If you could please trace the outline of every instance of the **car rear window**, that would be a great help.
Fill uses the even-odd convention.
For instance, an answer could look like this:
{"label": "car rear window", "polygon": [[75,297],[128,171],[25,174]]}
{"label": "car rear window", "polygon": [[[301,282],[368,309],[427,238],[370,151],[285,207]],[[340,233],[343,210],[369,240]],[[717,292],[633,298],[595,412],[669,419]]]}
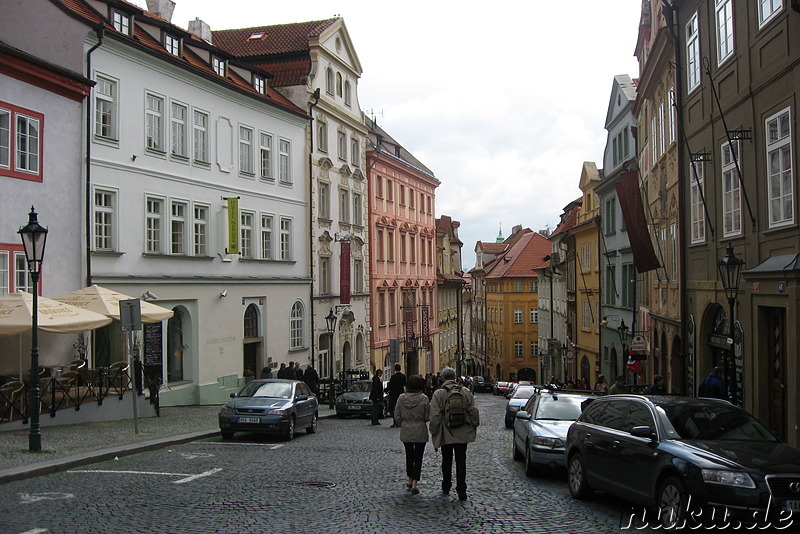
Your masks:
{"label": "car rear window", "polygon": [[347,391],[351,392],[371,392],[371,382],[356,382],[351,384]]}
{"label": "car rear window", "polygon": [[559,396],[542,396],[536,410],[535,418],[541,420],[576,420],[581,413],[581,402],[586,399],[582,397],[573,397],[561,395]]}

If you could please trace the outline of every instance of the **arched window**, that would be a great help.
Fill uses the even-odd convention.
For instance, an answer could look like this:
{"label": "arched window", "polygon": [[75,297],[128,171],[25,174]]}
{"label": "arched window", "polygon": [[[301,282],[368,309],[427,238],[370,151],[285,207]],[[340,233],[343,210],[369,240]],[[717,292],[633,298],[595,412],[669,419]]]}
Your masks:
{"label": "arched window", "polygon": [[330,67],[326,69],[326,93],[333,95],[334,93],[334,78],[333,71]]}
{"label": "arched window", "polygon": [[346,105],[349,106],[351,105],[351,85],[349,81],[346,81],[344,87],[344,100]]}
{"label": "arched window", "polygon": [[290,348],[293,349],[301,348],[304,346],[303,342],[304,320],[304,310],[301,302],[295,302],[292,307],[291,311],[290,326]]}
{"label": "arched window", "polygon": [[244,338],[259,337],[258,312],[255,304],[250,304],[245,312],[244,321]]}
{"label": "arched window", "polygon": [[341,74],[337,72],[336,77],[336,92],[337,96],[342,96],[342,78]]}

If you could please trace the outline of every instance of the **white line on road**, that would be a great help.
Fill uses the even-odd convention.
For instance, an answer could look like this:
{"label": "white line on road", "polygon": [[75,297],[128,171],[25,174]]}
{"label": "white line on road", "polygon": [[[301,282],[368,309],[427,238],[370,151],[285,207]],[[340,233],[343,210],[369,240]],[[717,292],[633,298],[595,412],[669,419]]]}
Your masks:
{"label": "white line on road", "polygon": [[170,473],[164,472],[149,472],[125,470],[70,470],[69,473],[100,473],[123,474],[153,475],[162,476],[169,476],[184,477],[178,480],[173,483],[183,483],[214,474],[222,470],[222,468],[216,468],[199,474]]}
{"label": "white line on road", "polygon": [[21,533],[22,534],[39,534],[44,533],[49,531],[47,529],[43,529],[37,528]]}
{"label": "white line on road", "polygon": [[28,504],[46,500],[59,500],[63,499],[74,498],[73,493],[49,492],[42,493],[36,493],[32,494],[26,493],[20,493],[21,504]]}

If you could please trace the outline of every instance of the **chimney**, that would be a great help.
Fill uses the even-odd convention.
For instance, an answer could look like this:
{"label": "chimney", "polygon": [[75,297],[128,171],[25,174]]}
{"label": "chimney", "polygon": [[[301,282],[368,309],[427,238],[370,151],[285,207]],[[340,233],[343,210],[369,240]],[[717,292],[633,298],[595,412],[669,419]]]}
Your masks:
{"label": "chimney", "polygon": [[147,8],[149,12],[166,20],[171,22],[171,18],[175,7],[175,2],[172,0],[146,0]]}
{"label": "chimney", "polygon": [[198,36],[206,42],[211,43],[212,41],[212,33],[209,24],[206,23],[198,18],[194,19],[196,20],[189,21],[188,27],[188,31]]}

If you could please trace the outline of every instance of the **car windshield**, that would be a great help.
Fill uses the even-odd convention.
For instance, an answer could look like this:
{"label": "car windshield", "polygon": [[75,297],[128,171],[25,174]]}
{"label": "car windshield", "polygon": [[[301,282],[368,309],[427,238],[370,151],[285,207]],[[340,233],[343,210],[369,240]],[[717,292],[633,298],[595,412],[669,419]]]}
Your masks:
{"label": "car windshield", "polygon": [[371,388],[371,382],[355,382],[349,386],[347,392],[370,392]]}
{"label": "car windshield", "polygon": [[518,387],[513,394],[512,398],[519,399],[528,399],[532,396],[536,389],[532,387]]}
{"label": "car windshield", "polygon": [[581,413],[581,403],[586,399],[583,397],[559,395],[561,396],[551,396],[547,395],[542,397],[539,401],[534,418],[540,420],[576,420]]}
{"label": "car windshield", "polygon": [[756,419],[746,412],[735,407],[723,404],[715,405],[703,405],[678,404],[674,405],[659,406],[659,411],[663,411],[669,424],[665,424],[668,435],[680,439],[703,440],[757,441],[766,441],[773,442],[778,441],[776,437]]}
{"label": "car windshield", "polygon": [[239,393],[238,397],[263,397],[287,399],[291,397],[292,387],[292,383],[272,382],[261,383],[257,382],[250,382]]}

